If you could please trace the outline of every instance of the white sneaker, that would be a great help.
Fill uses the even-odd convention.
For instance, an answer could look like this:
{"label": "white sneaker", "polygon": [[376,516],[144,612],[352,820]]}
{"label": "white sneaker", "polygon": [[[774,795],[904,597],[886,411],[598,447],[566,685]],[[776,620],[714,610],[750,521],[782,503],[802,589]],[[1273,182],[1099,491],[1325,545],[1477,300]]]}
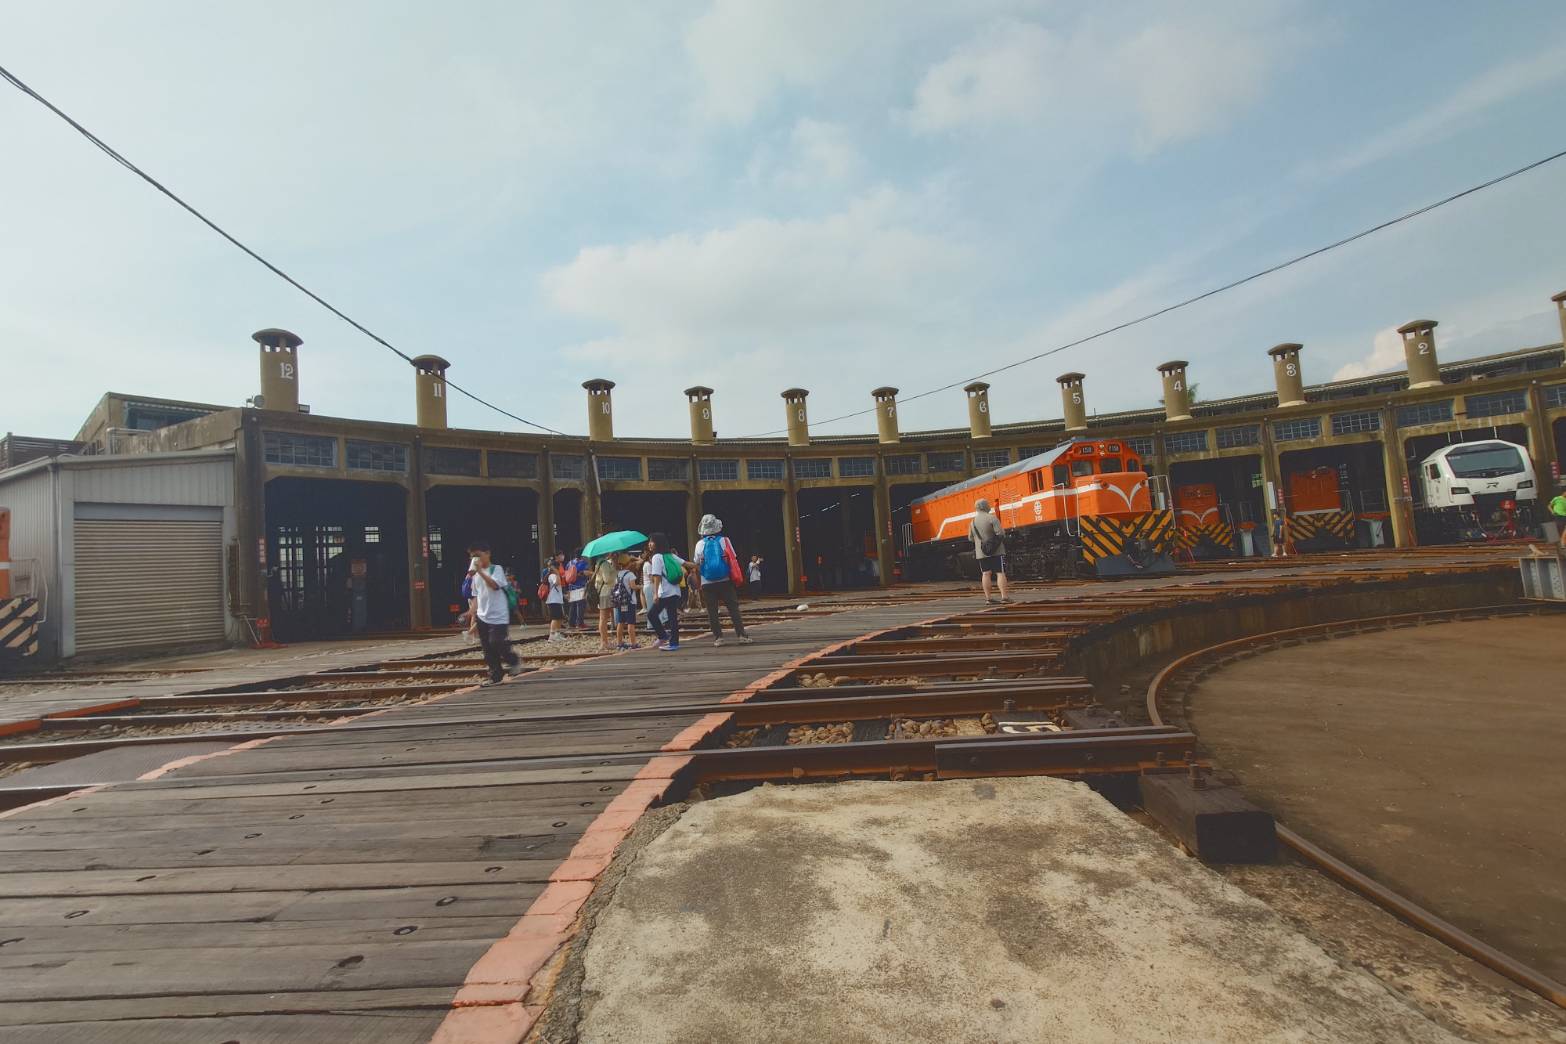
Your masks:
{"label": "white sneaker", "polygon": [[713,639],[713,647],[721,647],[725,644],[725,640],[721,637],[718,637]]}

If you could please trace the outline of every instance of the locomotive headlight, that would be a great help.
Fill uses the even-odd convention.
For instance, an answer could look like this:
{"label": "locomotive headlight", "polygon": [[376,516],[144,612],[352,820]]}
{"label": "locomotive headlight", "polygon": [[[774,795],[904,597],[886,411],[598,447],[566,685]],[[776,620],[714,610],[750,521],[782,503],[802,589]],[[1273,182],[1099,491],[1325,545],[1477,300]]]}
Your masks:
{"label": "locomotive headlight", "polygon": [[1517,489],[1532,489],[1534,486],[1534,481],[1530,479],[1531,480],[1523,480],[1517,483]]}
{"label": "locomotive headlight", "polygon": [[1464,495],[1471,493],[1467,487],[1453,486],[1450,490],[1450,494],[1457,495],[1461,494]]}

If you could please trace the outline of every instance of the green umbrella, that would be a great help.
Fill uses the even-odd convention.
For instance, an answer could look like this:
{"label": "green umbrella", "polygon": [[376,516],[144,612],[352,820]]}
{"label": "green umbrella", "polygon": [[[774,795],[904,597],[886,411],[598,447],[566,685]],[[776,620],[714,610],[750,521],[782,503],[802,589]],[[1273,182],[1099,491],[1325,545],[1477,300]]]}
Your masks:
{"label": "green umbrella", "polygon": [[630,549],[646,542],[648,537],[640,532],[627,530],[609,533],[590,541],[583,549],[583,554],[589,558]]}

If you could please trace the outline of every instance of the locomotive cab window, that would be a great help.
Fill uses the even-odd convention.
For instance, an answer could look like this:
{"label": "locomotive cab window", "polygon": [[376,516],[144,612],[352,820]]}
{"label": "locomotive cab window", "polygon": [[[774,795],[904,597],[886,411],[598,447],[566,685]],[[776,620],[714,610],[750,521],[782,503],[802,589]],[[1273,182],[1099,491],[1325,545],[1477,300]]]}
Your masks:
{"label": "locomotive cab window", "polygon": [[1101,463],[1099,469],[1101,473],[1112,473],[1121,471],[1121,460],[1117,457],[1106,457],[1101,459]]}
{"label": "locomotive cab window", "polygon": [[1063,464],[1058,464],[1053,467],[1052,475],[1055,486],[1069,486],[1071,475],[1067,466]]}
{"label": "locomotive cab window", "polygon": [[1029,480],[1029,489],[1031,493],[1036,493],[1040,492],[1044,489],[1045,483],[1044,472],[1041,470],[1029,472],[1028,478]]}
{"label": "locomotive cab window", "polygon": [[1135,457],[1128,457],[1126,461],[1126,470],[1130,472],[1134,472],[1142,470],[1140,463]]}
{"label": "locomotive cab window", "polygon": [[1071,470],[1073,477],[1089,476],[1093,474],[1093,463],[1089,460],[1072,461]]}

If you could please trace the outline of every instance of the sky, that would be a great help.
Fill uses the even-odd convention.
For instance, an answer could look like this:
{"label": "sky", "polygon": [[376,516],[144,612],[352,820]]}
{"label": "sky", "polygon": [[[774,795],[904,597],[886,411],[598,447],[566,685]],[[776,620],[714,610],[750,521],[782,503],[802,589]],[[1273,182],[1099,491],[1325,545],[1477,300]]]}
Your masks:
{"label": "sky", "polygon": [[[871,432],[871,388],[948,389],[902,405],[904,430],[966,424],[966,380],[1266,267],[1565,148],[1566,54],[1558,3],[1136,2],[721,0],[660,4],[100,1],[87,6],[0,1],[0,63],[258,252],[409,355],[436,353],[451,361],[450,379],[529,421],[571,434],[586,433],[585,379],[613,379],[617,435],[688,436],[684,387],[709,384],[719,436],[772,435],[784,426],[783,388],[805,386],[815,432]],[[6,376],[0,431],[69,438],[106,390],[237,405],[259,389],[253,330],[277,326],[300,334],[301,399],[317,413],[412,423],[412,369],[233,248],[6,83],[0,86],[0,356]],[[1443,360],[1560,340],[1551,294],[1566,288],[1566,159],[1420,218],[1170,315],[996,375],[990,399],[997,423],[1059,417],[1058,373],[1082,370],[1090,411],[1154,406],[1160,394],[1157,362],[1183,357],[1204,398],[1269,389],[1268,346],[1299,340],[1307,382],[1402,368],[1396,325],[1433,317]],[[531,430],[472,401],[451,397],[453,427]]]}

